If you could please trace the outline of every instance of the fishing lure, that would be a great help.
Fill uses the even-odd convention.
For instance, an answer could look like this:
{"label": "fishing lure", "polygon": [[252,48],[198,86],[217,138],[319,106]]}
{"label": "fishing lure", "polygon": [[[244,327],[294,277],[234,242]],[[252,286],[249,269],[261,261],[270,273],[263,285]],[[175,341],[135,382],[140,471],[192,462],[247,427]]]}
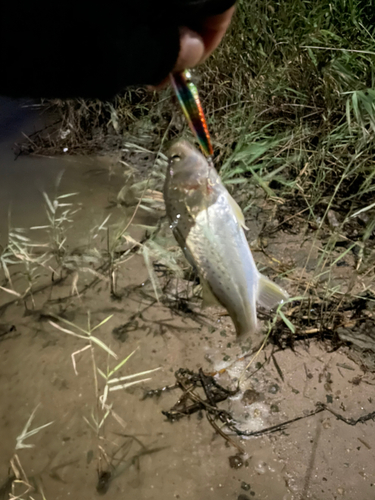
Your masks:
{"label": "fishing lure", "polygon": [[213,150],[207,124],[196,85],[193,83],[190,71],[186,70],[182,72],[173,74],[171,76],[172,85],[191,130],[196,138],[204,155],[210,158],[213,154]]}

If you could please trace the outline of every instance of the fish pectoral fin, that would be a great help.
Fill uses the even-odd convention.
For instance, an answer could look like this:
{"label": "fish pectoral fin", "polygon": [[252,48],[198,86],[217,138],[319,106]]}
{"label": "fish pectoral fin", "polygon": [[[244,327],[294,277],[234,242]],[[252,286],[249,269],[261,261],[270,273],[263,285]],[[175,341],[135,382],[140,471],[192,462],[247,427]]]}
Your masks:
{"label": "fish pectoral fin", "polygon": [[200,277],[200,282],[202,286],[202,295],[203,299],[202,304],[202,308],[210,307],[215,306],[221,306],[220,302],[218,300],[214,295],[207,281]]}
{"label": "fish pectoral fin", "polygon": [[227,198],[229,203],[240,226],[247,230],[250,228],[246,228],[244,215],[241,209],[237,203],[229,193],[227,193]]}
{"label": "fish pectoral fin", "polygon": [[288,299],[289,294],[278,285],[263,275],[260,274],[259,277],[257,301],[260,305],[268,309],[272,309],[274,307],[278,304]]}
{"label": "fish pectoral fin", "polygon": [[195,271],[196,269],[196,265],[194,261],[194,259],[182,236],[181,236],[179,232],[175,231],[174,235],[176,239],[183,251],[185,257],[188,262]]}

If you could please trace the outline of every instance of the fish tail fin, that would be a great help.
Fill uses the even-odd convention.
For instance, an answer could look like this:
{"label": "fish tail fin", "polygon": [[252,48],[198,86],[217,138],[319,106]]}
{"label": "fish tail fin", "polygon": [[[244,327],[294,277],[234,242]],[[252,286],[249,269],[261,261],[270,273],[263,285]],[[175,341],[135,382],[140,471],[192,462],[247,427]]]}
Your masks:
{"label": "fish tail fin", "polygon": [[260,273],[259,278],[257,296],[257,302],[262,306],[268,309],[272,309],[274,307],[278,304],[281,303],[289,298],[289,294],[278,285]]}

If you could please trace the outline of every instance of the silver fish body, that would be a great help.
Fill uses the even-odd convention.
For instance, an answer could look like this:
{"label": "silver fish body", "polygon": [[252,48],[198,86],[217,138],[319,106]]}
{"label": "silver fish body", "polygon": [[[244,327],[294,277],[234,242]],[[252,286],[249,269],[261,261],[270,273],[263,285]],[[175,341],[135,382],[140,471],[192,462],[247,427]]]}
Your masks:
{"label": "silver fish body", "polygon": [[164,192],[167,214],[171,222],[172,229],[177,241],[183,249],[188,260],[197,270],[203,285],[228,312],[235,326],[237,335],[242,336],[254,333],[257,327],[256,302],[268,308],[273,307],[288,297],[286,292],[258,272],[243,229],[244,221],[241,211],[222,183],[216,171],[196,149],[185,141],[180,141],[171,147],[168,154],[169,162]]}

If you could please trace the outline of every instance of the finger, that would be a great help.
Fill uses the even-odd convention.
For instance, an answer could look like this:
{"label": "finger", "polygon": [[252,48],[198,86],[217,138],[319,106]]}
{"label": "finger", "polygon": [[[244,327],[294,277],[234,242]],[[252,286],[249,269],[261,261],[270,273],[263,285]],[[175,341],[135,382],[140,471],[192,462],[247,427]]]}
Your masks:
{"label": "finger", "polygon": [[[180,49],[177,61],[172,71],[173,73],[185,70],[186,69],[195,67],[202,59],[204,57],[205,47],[202,37],[197,33],[185,27],[180,29]],[[169,81],[169,77],[168,77],[155,86],[147,86],[148,90],[160,90],[168,85]]]}
{"label": "finger", "polygon": [[222,14],[210,17],[205,20],[201,27],[200,34],[202,37],[205,47],[204,53],[202,59],[198,62],[202,62],[209,57],[209,56],[217,47],[220,43],[228,28],[231,22],[232,17],[235,10],[234,6]]}
{"label": "finger", "polygon": [[[213,51],[217,48],[226,32],[231,22],[235,8],[234,6],[222,14],[211,16],[204,21],[201,27],[199,34],[185,27],[180,29],[180,50],[177,62],[172,72],[182,71],[187,68],[191,68],[205,61]],[[169,82],[169,76],[155,86],[146,86],[149,91],[160,90],[167,86]]]}
{"label": "finger", "polygon": [[146,90],[151,91],[157,91],[161,90],[167,86],[169,84],[170,80],[169,75],[168,77],[161,81],[159,84],[155,85],[148,85],[146,86]]}
{"label": "finger", "polygon": [[198,64],[204,55],[205,49],[205,45],[203,41],[201,36],[197,33],[185,27],[180,29],[180,50],[178,58],[175,66],[173,72],[181,71],[187,68],[192,68]]}

